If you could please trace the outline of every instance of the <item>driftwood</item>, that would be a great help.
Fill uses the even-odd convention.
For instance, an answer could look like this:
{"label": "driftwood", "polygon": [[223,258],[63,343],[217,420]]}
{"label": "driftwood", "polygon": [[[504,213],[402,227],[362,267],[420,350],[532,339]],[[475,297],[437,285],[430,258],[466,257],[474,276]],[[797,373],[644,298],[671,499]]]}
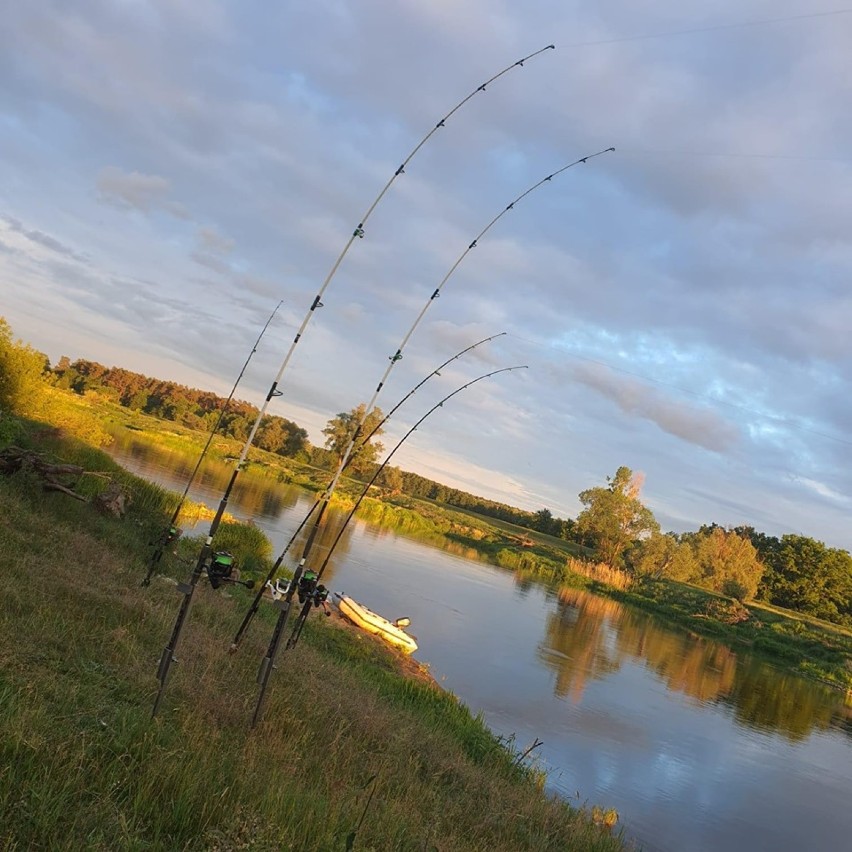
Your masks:
{"label": "driftwood", "polygon": [[49,479],[46,479],[43,484],[43,489],[46,491],[55,491],[63,493],[76,499],[83,502],[87,502],[87,498],[68,487]]}
{"label": "driftwood", "polygon": [[[75,489],[76,479],[83,475],[105,476],[101,473],[86,471],[79,465],[55,463],[32,451],[10,446],[0,452],[0,475],[11,475],[22,470],[29,470],[41,478],[43,490],[62,493],[82,502],[91,502],[102,512],[122,518],[129,502],[129,498],[115,481],[111,481],[107,489],[92,500],[79,493]],[[74,481],[60,481],[66,477],[73,477]]]}

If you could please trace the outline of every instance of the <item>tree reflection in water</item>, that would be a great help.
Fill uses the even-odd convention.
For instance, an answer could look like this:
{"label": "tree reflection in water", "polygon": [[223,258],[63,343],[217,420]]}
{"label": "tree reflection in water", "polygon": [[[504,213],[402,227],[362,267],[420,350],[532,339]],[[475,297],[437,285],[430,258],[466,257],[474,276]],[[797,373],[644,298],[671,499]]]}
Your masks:
{"label": "tree reflection in water", "polygon": [[578,589],[563,587],[558,592],[555,611],[548,615],[544,639],[539,647],[539,659],[555,673],[554,694],[579,703],[588,681],[605,678],[618,670],[626,660],[639,661],[654,671],[670,690],[681,692],[700,702],[730,706],[738,723],[755,728],[780,732],[792,740],[802,739],[814,731],[835,727],[852,730],[852,709],[839,693],[823,685],[786,673],[747,653],[737,652],[715,641],[665,627],[649,615]]}

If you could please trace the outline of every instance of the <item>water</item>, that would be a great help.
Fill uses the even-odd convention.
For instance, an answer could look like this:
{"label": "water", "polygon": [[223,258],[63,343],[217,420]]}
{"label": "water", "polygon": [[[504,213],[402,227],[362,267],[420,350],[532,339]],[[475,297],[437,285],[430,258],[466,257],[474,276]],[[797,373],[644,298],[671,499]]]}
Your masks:
{"label": "water", "polygon": [[[548,788],[572,800],[616,808],[626,834],[647,850],[693,852],[791,852],[852,849],[852,815],[848,804],[852,781],[852,710],[835,691],[786,674],[751,656],[664,626],[650,616],[577,590],[554,590],[518,581],[511,573],[356,521],[347,531],[324,578],[332,590],[347,593],[389,618],[409,616],[420,647],[415,657],[428,664],[437,680],[485,718],[491,728],[523,750],[537,739],[544,742],[534,753],[548,773]],[[279,552],[313,501],[305,492],[242,474],[229,509],[263,526]],[[189,470],[174,475],[176,460],[125,438],[113,453],[133,471],[182,492]],[[209,469],[192,496],[216,507],[232,468]],[[319,542],[326,549],[332,534],[326,533]]]}

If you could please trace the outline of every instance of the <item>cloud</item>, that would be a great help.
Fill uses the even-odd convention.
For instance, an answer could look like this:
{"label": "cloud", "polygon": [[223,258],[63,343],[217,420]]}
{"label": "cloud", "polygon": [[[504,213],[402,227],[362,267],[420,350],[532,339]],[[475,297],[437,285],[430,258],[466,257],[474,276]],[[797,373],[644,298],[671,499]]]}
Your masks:
{"label": "cloud", "polygon": [[636,380],[618,375],[607,367],[595,364],[580,364],[573,369],[573,378],[615,403],[626,415],[654,422],[660,429],[685,441],[718,453],[728,452],[737,441],[738,432],[731,424],[724,421],[714,412],[708,409],[700,409],[685,403],[668,399],[659,392]]}
{"label": "cloud", "polygon": [[[741,21],[741,6],[729,0],[688,11],[673,0],[640,6],[619,1],[602,7],[533,0],[521,7],[506,2],[360,3],[357,13],[333,0],[253,11],[213,0],[178,3],[15,3],[0,30],[0,182],[11,223],[3,231],[3,311],[39,347],[87,347],[80,355],[119,362],[123,345],[130,366],[164,365],[165,378],[230,375],[278,299],[286,300],[245,385],[260,394],[351,233],[404,157],[454,104],[510,62],[553,40],[558,48],[506,73],[454,113],[393,182],[337,270],[283,378],[287,404],[319,423],[366,398],[423,303],[475,235],[526,188],[569,161],[613,144],[617,151],[566,172],[512,208],[461,264],[413,337],[380,402],[409,388],[446,357],[486,335],[510,332],[448,368],[447,382],[515,363],[529,363],[528,376],[478,386],[417,436],[422,457],[449,474],[463,458],[467,487],[576,510],[575,495],[625,464],[648,472],[648,493],[678,524],[703,523],[743,493],[742,512],[778,531],[795,521],[848,546],[847,509],[803,482],[815,482],[840,495],[852,493],[846,437],[852,421],[848,283],[852,278],[852,170],[847,151],[852,122],[845,85],[851,15],[624,41],[620,39]],[[187,319],[198,311],[203,321],[187,333]],[[700,495],[685,491],[694,482],[708,483]],[[424,388],[412,410],[433,398]],[[213,323],[228,334],[204,334]]]}
{"label": "cloud", "polygon": [[97,186],[100,200],[119,208],[128,210],[133,209],[146,213],[163,210],[180,219],[190,219],[189,215],[184,206],[168,198],[172,187],[168,180],[160,176],[144,174],[136,171],[126,172],[114,166],[108,166],[101,170],[97,179]]}
{"label": "cloud", "polygon": [[229,254],[234,248],[235,242],[232,238],[224,236],[219,233],[213,227],[202,227],[198,229],[197,235],[201,248],[206,251],[221,254]]}
{"label": "cloud", "polygon": [[21,222],[14,218],[4,216],[3,219],[10,230],[23,236],[32,243],[48,249],[52,252],[72,259],[82,263],[88,263],[87,256],[72,249],[54,237],[39,230],[25,228]]}

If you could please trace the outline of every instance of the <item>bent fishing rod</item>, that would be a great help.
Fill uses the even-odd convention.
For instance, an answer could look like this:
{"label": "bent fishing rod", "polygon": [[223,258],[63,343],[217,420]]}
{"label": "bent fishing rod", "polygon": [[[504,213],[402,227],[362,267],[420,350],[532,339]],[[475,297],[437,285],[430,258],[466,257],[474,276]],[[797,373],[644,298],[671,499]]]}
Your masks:
{"label": "bent fishing rod", "polygon": [[151,556],[147,573],[141,584],[144,588],[149,586],[154,572],[162,557],[166,547],[180,536],[180,531],[177,527],[177,521],[190,489],[197,475],[215,436],[227,411],[246,370],[262,339],[283,301],[279,301],[264,325],[251,350],[227,398],[221,407],[218,417],[208,436],[206,443],[191,474],[184,490],[166,528],[160,536],[155,545],[155,549]]}
{"label": "bent fishing rod", "polygon": [[[274,603],[284,611],[289,612],[289,605],[295,585],[299,583],[327,508],[354,447],[359,438],[360,432],[393,368],[403,358],[403,350],[433,302],[437,299],[443,288],[464,259],[495,224],[519,202],[538,188],[560,174],[577,165],[587,163],[589,160],[615,150],[611,147],[592,154],[587,155],[569,163],[544,177],[515,198],[480,231],[454,263],[426,302],[394,354],[389,357],[389,363],[359,421],[338,464],[335,474],[320,499],[320,505],[301,557],[297,565],[285,600],[279,600]],[[264,677],[262,664],[258,677],[259,681]]]}
{"label": "bent fishing rod", "polygon": [[[260,687],[251,723],[253,729],[260,721],[271,675],[291,610],[293,597],[296,592],[303,607],[299,617],[303,620],[312,606],[318,605],[327,595],[327,591],[319,587],[318,581],[343,533],[342,527],[318,574],[303,570],[304,556],[297,567],[295,574],[282,598],[275,602],[280,611],[266,654],[261,662],[257,678]],[[503,372],[526,369],[526,364],[492,371],[468,382],[449,394],[427,411],[408,431],[389,454],[381,466],[380,471],[411,434],[435,411],[456,395],[480,381]],[[350,512],[344,524],[348,523],[370,486],[378,475],[379,470],[365,489],[355,506]],[[310,550],[319,529],[319,523],[315,523],[311,530],[305,550]],[[296,629],[301,633],[301,626],[297,622]],[[325,507],[324,502],[320,515]]]}
{"label": "bent fishing rod", "polygon": [[282,394],[278,386],[295,349],[316,309],[322,306],[322,296],[356,238],[363,238],[366,222],[398,176],[404,173],[406,167],[417,153],[436,132],[445,125],[446,121],[479,92],[484,92],[489,85],[516,67],[523,67],[525,62],[556,46],[551,44],[518,60],[497,73],[475,89],[457,104],[422,138],[397,169],[364,214],[331,269],[306,314],[274,379],[261,409],[250,432],[213,519],[206,539],[199,553],[197,561],[188,582],[179,585],[178,589],[184,597],[169,640],[163,651],[158,667],[157,677],[160,684],[151,715],[156,717],[163,694],[196,586],[212,553],[212,543],[221,521],[238,475],[243,467],[261,421],[271,400]]}
{"label": "bent fishing rod", "polygon": [[[315,528],[319,526],[344,469],[347,465],[360,436],[360,432],[373,409],[377,399],[394,367],[402,358],[405,347],[430,307],[438,297],[446,284],[468,254],[473,250],[488,231],[523,199],[544,184],[550,182],[555,177],[573,167],[616,149],[611,147],[592,154],[587,155],[569,163],[540,180],[515,198],[482,229],[459,256],[428,299],[402,340],[395,353],[388,358],[389,364],[375,389],[372,397],[366,406],[341,458],[331,481],[319,499],[319,510],[314,522]],[[315,532],[308,537],[308,542],[297,567],[293,582],[298,582],[316,536]]]}
{"label": "bent fishing rod", "polygon": [[409,430],[390,452],[375,472],[373,476],[365,486],[344,520],[315,576],[311,580],[309,584],[305,583],[302,593],[305,598],[303,606],[286,646],[287,650],[293,648],[301,635],[302,628],[313,605],[317,606],[327,598],[327,591],[319,583],[348,525],[352,520],[362,502],[368,494],[371,488],[393,456],[406,440],[428,416],[454,396],[474,384],[497,373],[529,368],[523,365],[495,371],[479,377],[464,385],[451,393],[426,412]]}
{"label": "bent fishing rod", "polygon": [[534,184],[514,199],[481,230],[457,259],[428,299],[393,355],[388,358],[389,362],[369,402],[365,407],[331,482],[321,498],[323,502],[316,523],[320,522],[324,509],[334,492],[343,470],[359,438],[361,429],[375,406],[377,399],[394,367],[403,357],[403,351],[415,331],[423,319],[429,308],[440,295],[443,288],[468,254],[474,249],[485,235],[505,214],[514,209],[515,205],[542,185],[551,181],[555,177],[573,167],[585,163],[594,158],[615,150],[614,146],[588,155],[567,164]]}
{"label": "bent fishing rod", "polygon": [[[229,652],[235,653],[249,625],[259,609],[266,586],[273,580],[290,548],[323,500],[321,495],[315,501],[294,532],[264,579],[232,641]],[[483,344],[505,335],[505,331],[478,341],[462,350],[441,364],[413,387],[374,427],[362,441],[360,447],[366,446],[372,438],[404,403],[420,389],[432,377],[440,375],[440,371],[469,352]],[[356,457],[354,452],[348,460],[346,466]]]}

